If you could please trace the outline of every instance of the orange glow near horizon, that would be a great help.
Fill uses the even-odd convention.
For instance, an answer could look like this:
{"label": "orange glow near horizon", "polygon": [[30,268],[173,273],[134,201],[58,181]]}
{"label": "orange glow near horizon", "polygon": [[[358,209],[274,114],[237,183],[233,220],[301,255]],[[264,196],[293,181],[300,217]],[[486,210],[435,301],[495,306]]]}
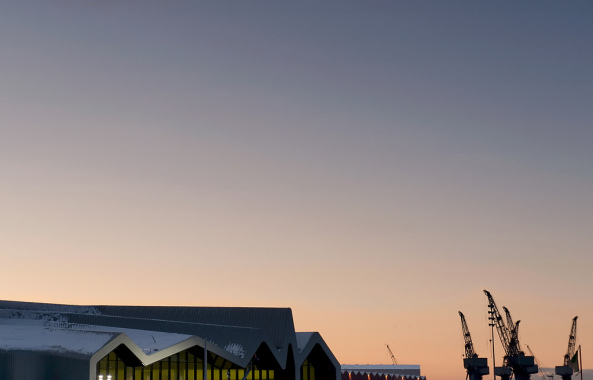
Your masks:
{"label": "orange glow near horizon", "polygon": [[[51,283],[52,276],[44,278],[50,285],[44,289],[7,288],[4,298],[12,300],[74,304],[172,305],[217,306],[257,306],[292,307],[296,331],[319,331],[341,364],[381,364],[390,363],[390,358],[384,344],[388,341],[400,363],[421,365],[422,375],[430,379],[454,379],[464,375],[463,362],[463,341],[457,310],[463,310],[467,320],[477,353],[482,357],[487,357],[490,366],[492,361],[489,343],[490,331],[486,318],[486,302],[480,288],[444,303],[432,305],[416,304],[403,298],[401,302],[387,302],[375,308],[357,306],[357,301],[350,304],[333,304],[329,299],[325,306],[303,303],[288,305],[280,298],[265,302],[260,298],[252,296],[233,303],[226,295],[233,291],[233,286],[219,284],[223,289],[210,288],[210,294],[188,296],[186,292],[172,292],[173,289],[188,289],[190,284],[171,273],[163,278],[172,285],[153,295],[153,288],[148,286],[144,289],[140,286],[125,292],[126,284],[141,283],[146,280],[143,276],[136,278],[130,275],[127,280],[111,278],[111,283],[98,281],[101,277],[69,277],[68,286],[77,284],[68,291],[68,297],[59,297],[54,288],[59,282]],[[525,303],[519,295],[506,292],[497,292],[491,288],[496,301],[512,310],[514,318],[522,320],[521,340],[523,344],[529,344],[540,361],[551,367],[561,363],[566,347],[572,314],[567,311],[579,310],[578,342],[586,342],[592,334],[593,309],[576,298],[572,303],[565,303],[563,308],[551,308],[545,297],[532,297]],[[17,272],[9,273],[4,272],[4,282],[17,281]],[[501,362],[500,354],[502,350],[497,340],[497,363]]]}

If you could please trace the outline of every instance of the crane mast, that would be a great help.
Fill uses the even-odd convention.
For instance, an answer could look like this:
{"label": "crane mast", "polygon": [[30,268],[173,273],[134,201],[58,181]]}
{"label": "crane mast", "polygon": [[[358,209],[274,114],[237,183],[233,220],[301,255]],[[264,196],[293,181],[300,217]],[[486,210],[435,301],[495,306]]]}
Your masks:
{"label": "crane mast", "polygon": [[392,361],[394,365],[398,365],[398,364],[395,357],[390,348],[388,344],[386,344],[387,349],[390,355]]}
{"label": "crane mast", "polygon": [[496,328],[504,350],[507,357],[512,355],[511,348],[511,344],[512,338],[510,330],[506,326],[493,298],[490,292],[484,289],[484,292],[488,298],[490,311],[488,312],[492,315],[490,317]]}
{"label": "crane mast", "polygon": [[489,302],[489,312],[492,325],[496,327],[505,353],[503,367],[496,367],[494,371],[495,376],[500,376],[502,380],[508,380],[513,372],[516,380],[529,380],[531,374],[537,373],[538,369],[533,356],[527,356],[520,350],[520,346],[518,338],[518,323],[513,325],[511,316],[506,307],[507,320],[511,326],[506,326],[493,298],[489,291],[484,290]]}
{"label": "crane mast", "polygon": [[504,306],[503,305],[503,309],[506,315],[507,323],[507,324],[511,329],[514,325],[509,309]]}
{"label": "crane mast", "polygon": [[518,354],[523,353],[519,341],[518,336],[518,332],[520,320],[515,323],[514,324],[509,309],[503,306],[503,309],[505,312],[507,320],[507,325],[510,331],[511,338],[510,345],[510,351]]}
{"label": "crane mast", "polygon": [[465,349],[465,357],[467,358],[471,358],[477,355],[474,350],[473,344],[469,330],[464,316],[462,312],[460,310],[459,313],[461,320],[462,328],[462,332],[464,337]]}
{"label": "crane mast", "polygon": [[576,346],[577,320],[578,316],[575,316],[572,321],[571,331],[570,332],[568,346],[566,354],[564,355],[563,364],[562,366],[555,366],[555,373],[560,376],[561,376],[562,380],[570,380],[574,372],[571,362],[576,352]]}
{"label": "crane mast", "polygon": [[564,357],[564,365],[570,365],[570,361],[574,355],[576,350],[576,344],[577,322],[578,316],[575,316],[572,323],[567,352]]}
{"label": "crane mast", "polygon": [[479,358],[474,349],[470,333],[463,313],[459,311],[462,327],[462,332],[464,337],[465,347],[464,367],[467,371],[466,379],[473,380],[481,380],[483,376],[489,374],[489,369],[486,358]]}

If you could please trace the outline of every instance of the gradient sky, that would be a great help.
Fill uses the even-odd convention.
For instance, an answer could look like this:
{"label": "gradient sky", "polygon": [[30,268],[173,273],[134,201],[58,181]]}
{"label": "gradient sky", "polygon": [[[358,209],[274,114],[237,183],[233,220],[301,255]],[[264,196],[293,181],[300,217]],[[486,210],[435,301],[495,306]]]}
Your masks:
{"label": "gradient sky", "polygon": [[521,343],[529,345],[543,366],[561,365],[573,316],[579,315],[578,336],[586,368],[593,360],[593,302],[593,3],[589,1],[511,1],[333,0],[323,1],[56,0],[4,1],[0,7],[0,258],[2,299],[83,304],[258,306],[292,307],[298,331],[319,331],[342,364],[390,363],[385,343],[389,344],[401,364],[418,364],[431,380],[463,379],[463,345],[458,310],[464,311],[479,355],[490,356],[485,288],[491,291],[500,309],[506,305],[521,324]]}

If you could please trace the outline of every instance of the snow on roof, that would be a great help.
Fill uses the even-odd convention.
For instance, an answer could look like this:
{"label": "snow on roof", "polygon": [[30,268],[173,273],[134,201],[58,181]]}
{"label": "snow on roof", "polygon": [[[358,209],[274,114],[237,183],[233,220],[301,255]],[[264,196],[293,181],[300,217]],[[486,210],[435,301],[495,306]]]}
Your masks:
{"label": "snow on roof", "polygon": [[228,343],[230,344],[225,345],[224,349],[228,352],[229,352],[233,354],[242,358],[244,358],[246,354],[246,351],[244,347],[240,344],[236,343]]}
{"label": "snow on roof", "polygon": [[101,315],[102,313],[94,306],[82,306],[72,305],[54,304],[42,303],[28,302],[14,301],[0,300],[0,309],[5,309],[10,311],[15,314],[23,313],[23,311],[32,311],[36,313],[43,312],[47,314],[56,313],[73,313],[89,315]]}
{"label": "snow on roof", "polygon": [[120,334],[124,333],[139,347],[147,354],[162,350],[190,338],[190,335],[139,330],[104,326],[80,325],[61,322],[52,322],[36,320],[18,319],[10,319],[0,318],[0,350],[16,349],[38,351],[66,352],[87,355],[91,355],[98,351],[111,340]]}
{"label": "snow on roof", "polygon": [[[202,340],[207,340],[210,350],[244,367],[263,342],[273,349],[274,355],[283,368],[287,363],[288,354],[281,352],[295,346],[299,348],[294,359],[301,360],[313,347],[313,343],[319,343],[335,364],[340,365],[318,333],[295,333],[291,310],[287,308],[198,307],[150,306],[82,306],[9,301],[0,300],[0,349],[20,349],[94,355],[115,339],[122,338],[119,334],[126,334],[125,344],[133,343],[147,355],[164,351],[185,341],[191,340],[190,345]],[[44,339],[36,339],[42,335]]]}
{"label": "snow on roof", "polygon": [[118,330],[125,334],[147,354],[162,350],[186,340],[192,337],[191,335],[150,331],[130,329],[107,328],[114,331]]}
{"label": "snow on roof", "polygon": [[86,355],[92,355],[118,334],[102,332],[72,331],[59,329],[48,329],[41,325],[20,324],[5,324],[3,319],[0,323],[0,349],[7,350],[22,350],[64,352],[76,353]]}

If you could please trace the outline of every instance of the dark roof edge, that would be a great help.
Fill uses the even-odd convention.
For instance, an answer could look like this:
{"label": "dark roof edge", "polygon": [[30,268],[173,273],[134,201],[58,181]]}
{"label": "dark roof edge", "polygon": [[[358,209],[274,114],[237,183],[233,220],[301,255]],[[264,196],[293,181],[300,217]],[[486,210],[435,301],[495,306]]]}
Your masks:
{"label": "dark roof edge", "polygon": [[336,370],[336,380],[340,380],[340,372],[341,366],[339,362],[332,352],[327,344],[318,332],[311,332],[311,336],[304,348],[295,356],[295,366],[300,367],[311,353],[315,346],[319,345],[320,347],[328,357],[334,366]]}

